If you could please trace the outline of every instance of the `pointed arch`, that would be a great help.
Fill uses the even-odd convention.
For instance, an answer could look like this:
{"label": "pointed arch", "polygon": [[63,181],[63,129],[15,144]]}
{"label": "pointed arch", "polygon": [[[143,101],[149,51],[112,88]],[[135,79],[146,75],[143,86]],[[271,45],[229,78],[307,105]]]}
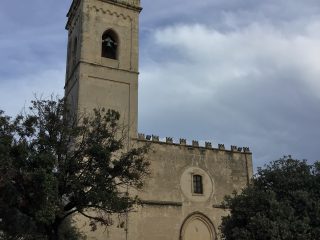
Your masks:
{"label": "pointed arch", "polygon": [[110,29],[108,29],[102,34],[101,51],[101,56],[105,58],[108,58],[117,60],[118,58],[119,44],[119,40],[118,36],[114,30]]}
{"label": "pointed arch", "polygon": [[195,240],[199,239],[204,240],[216,240],[217,238],[217,234],[214,225],[210,219],[205,215],[199,212],[195,212],[191,214],[184,220],[184,221],[181,227],[180,232],[180,240]]}

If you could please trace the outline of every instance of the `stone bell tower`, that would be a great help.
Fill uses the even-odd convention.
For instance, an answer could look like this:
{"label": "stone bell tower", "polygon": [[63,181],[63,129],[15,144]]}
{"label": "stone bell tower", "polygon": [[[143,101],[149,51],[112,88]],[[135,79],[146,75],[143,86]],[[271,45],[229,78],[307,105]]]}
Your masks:
{"label": "stone bell tower", "polygon": [[140,0],[73,0],[72,4],[68,13],[68,21],[66,27],[68,31],[68,50],[65,91],[65,95],[69,103],[74,111],[84,111],[88,112],[94,108],[103,108],[116,110],[121,114],[120,124],[124,124],[128,129],[131,137],[137,137],[138,91],[138,33],[140,6]]}
{"label": "stone bell tower", "polygon": [[178,142],[169,137],[163,142],[158,136],[152,135],[137,134],[138,90],[138,31],[140,7],[140,0],[74,0],[67,15],[68,19],[66,28],[68,32],[68,53],[65,92],[65,96],[75,112],[88,111],[101,107],[118,110],[121,115],[121,122],[129,129],[128,140],[135,138],[134,142],[139,146],[148,144],[153,151],[149,151],[145,157],[150,161],[150,175],[146,181],[142,190],[135,192],[138,196],[140,204],[135,206],[134,211],[117,216],[112,216],[115,223],[109,229],[99,228],[94,232],[90,231],[90,226],[84,218],[76,216],[76,224],[82,232],[86,234],[88,240],[220,240],[219,227],[221,223],[221,217],[229,214],[221,204],[225,196],[235,191],[239,192],[248,185],[252,176],[252,154],[248,148],[232,146],[228,151],[222,143],[214,147],[211,142],[206,142],[204,146],[194,140],[191,144],[182,138]]}

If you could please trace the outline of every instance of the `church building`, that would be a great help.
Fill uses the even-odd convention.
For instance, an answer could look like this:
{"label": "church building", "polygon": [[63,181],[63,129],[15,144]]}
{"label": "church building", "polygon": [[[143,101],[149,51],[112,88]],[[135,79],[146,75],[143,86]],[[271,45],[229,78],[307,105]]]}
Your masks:
{"label": "church building", "polygon": [[234,191],[241,191],[249,182],[253,172],[252,163],[252,154],[247,147],[232,146],[229,150],[222,144],[214,145],[208,141],[203,146],[197,141],[193,141],[190,145],[184,138],[176,141],[169,137],[162,141],[158,136],[139,134],[137,125],[138,121],[139,45],[139,15],[141,11],[140,0],[74,0],[67,15],[68,49],[65,95],[75,111],[82,110],[89,111],[93,109],[102,107],[116,110],[121,114],[121,123],[128,126],[127,141],[129,146],[149,143],[152,150],[148,153],[147,158],[150,162],[151,175],[147,180],[143,189],[137,193],[141,201],[141,205],[137,206],[135,210],[119,217],[112,226],[92,232],[84,220],[80,220],[77,224],[86,235],[88,240],[211,240],[220,239],[219,228],[221,217],[227,215],[228,211],[220,207],[225,195],[230,195]]}

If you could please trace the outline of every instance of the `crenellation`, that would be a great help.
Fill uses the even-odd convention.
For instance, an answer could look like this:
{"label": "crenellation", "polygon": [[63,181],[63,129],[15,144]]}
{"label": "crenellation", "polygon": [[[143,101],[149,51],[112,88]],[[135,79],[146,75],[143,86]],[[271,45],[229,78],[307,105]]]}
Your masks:
{"label": "crenellation", "polygon": [[139,133],[138,135],[138,139],[141,140],[145,140],[146,139],[145,134]]}
{"label": "crenellation", "polygon": [[192,141],[192,146],[195,147],[199,147],[199,142],[195,140]]}
{"label": "crenellation", "polygon": [[212,143],[210,142],[205,142],[205,148],[213,149],[212,148]]}
{"label": "crenellation", "polygon": [[231,151],[236,152],[237,152],[238,148],[237,146],[233,145],[231,145]]}
{"label": "crenellation", "polygon": [[251,152],[249,147],[244,147],[243,150],[245,153],[250,153]]}
{"label": "crenellation", "polygon": [[191,144],[188,144],[186,139],[185,138],[181,138],[180,137],[179,142],[174,142],[173,138],[172,137],[160,138],[159,136],[155,135],[147,135],[140,133],[139,132],[137,140],[138,139],[139,140],[150,141],[163,144],[180,145],[189,147],[190,149],[197,148],[204,150],[208,149],[215,150],[228,151],[242,153],[251,153],[250,148],[248,147],[238,147],[235,145],[231,145],[230,150],[226,149],[224,144],[218,144],[217,149],[213,146],[212,142],[206,141],[204,144],[204,146],[200,146],[200,141],[196,140],[192,140]]}
{"label": "crenellation", "polygon": [[152,141],[157,142],[159,142],[159,136],[155,135],[152,135]]}
{"label": "crenellation", "polygon": [[171,137],[166,137],[166,143],[171,143],[172,145],[173,141],[173,138]]}
{"label": "crenellation", "polygon": [[218,149],[221,150],[225,150],[225,145],[223,144],[218,144]]}
{"label": "crenellation", "polygon": [[186,139],[182,138],[180,138],[180,145],[187,145],[187,143]]}

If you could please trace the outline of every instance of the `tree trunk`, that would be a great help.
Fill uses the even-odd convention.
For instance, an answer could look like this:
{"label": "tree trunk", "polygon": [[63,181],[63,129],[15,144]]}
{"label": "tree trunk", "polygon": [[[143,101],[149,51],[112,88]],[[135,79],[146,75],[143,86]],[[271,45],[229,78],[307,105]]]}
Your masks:
{"label": "tree trunk", "polygon": [[53,230],[49,235],[49,240],[59,240],[59,236],[57,231]]}
{"label": "tree trunk", "polygon": [[55,222],[51,227],[48,234],[49,240],[59,240],[59,224],[58,224]]}

